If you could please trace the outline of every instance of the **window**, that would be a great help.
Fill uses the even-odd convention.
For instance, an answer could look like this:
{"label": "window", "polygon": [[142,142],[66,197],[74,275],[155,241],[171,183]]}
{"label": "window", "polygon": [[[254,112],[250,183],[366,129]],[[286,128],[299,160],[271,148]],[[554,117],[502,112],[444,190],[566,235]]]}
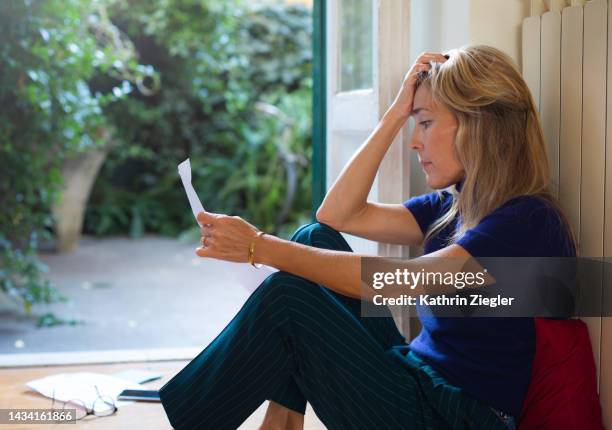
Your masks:
{"label": "window", "polygon": [[371,0],[339,0],[339,39],[338,62],[339,66],[338,90],[342,92],[354,90],[373,88],[373,5]]}

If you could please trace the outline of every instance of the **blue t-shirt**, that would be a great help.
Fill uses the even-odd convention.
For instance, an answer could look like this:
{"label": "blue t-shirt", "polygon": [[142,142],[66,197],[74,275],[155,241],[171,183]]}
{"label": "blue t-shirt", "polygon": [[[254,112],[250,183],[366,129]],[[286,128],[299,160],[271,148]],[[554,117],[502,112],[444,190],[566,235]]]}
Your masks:
{"label": "blue t-shirt", "polygon": [[[445,318],[419,315],[422,326],[421,332],[410,344],[410,349],[430,364],[452,384],[460,387],[469,395],[518,418],[530,380],[531,366],[535,351],[535,330],[533,318]],[[560,257],[575,256],[575,251],[568,233],[557,211],[543,198],[525,195],[511,199],[483,218],[477,226],[469,230],[456,242],[474,257],[519,257],[540,256]],[[403,204],[414,215],[424,235],[432,223],[445,213],[452,204],[453,195],[444,190],[411,198]],[[457,226],[457,218],[425,244],[423,253],[428,254],[444,247]]]}

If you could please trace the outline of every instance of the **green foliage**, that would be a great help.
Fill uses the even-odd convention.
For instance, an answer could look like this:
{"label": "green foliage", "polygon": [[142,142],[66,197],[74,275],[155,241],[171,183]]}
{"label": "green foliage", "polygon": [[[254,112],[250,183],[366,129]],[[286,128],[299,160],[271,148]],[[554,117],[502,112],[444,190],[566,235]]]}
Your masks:
{"label": "green foliage", "polygon": [[49,284],[41,279],[42,267],[36,256],[37,237],[47,235],[47,229],[53,224],[48,210],[57,197],[62,180],[60,167],[67,156],[100,145],[99,130],[107,126],[102,108],[107,103],[115,101],[125,96],[119,88],[106,94],[92,92],[87,82],[97,73],[113,73],[118,77],[117,68],[134,71],[130,76],[144,76],[149,70],[137,68],[135,62],[128,56],[116,56],[113,47],[100,38],[106,28],[101,22],[100,5],[94,0],[8,0],[0,2],[0,25],[3,35],[0,53],[0,169],[2,176],[0,183],[0,254],[2,274],[0,278],[0,289],[22,301],[26,310],[30,310],[32,304],[52,301],[58,297]]}
{"label": "green foliage", "polygon": [[60,301],[65,301],[65,297],[58,293],[47,280],[44,280],[42,274],[47,271],[47,267],[35,257],[36,241],[36,234],[32,233],[30,242],[27,245],[24,250],[13,248],[10,242],[0,236],[0,278],[2,281],[2,289],[6,292],[9,297],[23,301],[26,312],[30,312],[32,304],[39,303],[50,303]]}
{"label": "green foliage", "polygon": [[60,318],[52,313],[45,313],[38,318],[37,325],[39,327],[51,327],[61,325],[69,325],[73,326],[86,323],[82,320]]}
{"label": "green foliage", "polygon": [[[62,185],[61,166],[73,154],[99,147],[108,129],[120,143],[111,153],[95,185],[85,221],[86,229],[95,234],[129,234],[135,238],[147,231],[175,236],[194,225],[176,170],[177,164],[188,156],[192,158],[194,184],[208,210],[240,215],[267,231],[285,234],[308,218],[310,206],[310,105],[311,79],[310,10],[295,6],[252,7],[252,2],[237,0],[20,0],[0,0],[0,27],[3,33],[0,56],[0,289],[21,302],[28,312],[33,304],[62,300],[60,296],[44,278],[45,267],[36,256],[38,240],[48,238],[54,223],[49,213]],[[52,325],[61,321],[47,315],[41,325]]]}
{"label": "green foliage", "polygon": [[[194,222],[175,167],[187,157],[191,157],[194,185],[207,210],[240,215],[269,232],[290,230],[307,219],[310,207],[311,69],[311,12],[303,7],[271,6],[255,8],[241,1],[183,0],[140,0],[127,3],[115,1],[108,15],[132,40],[142,62],[152,65],[161,77],[161,89],[151,98],[134,93],[125,99],[108,105],[104,111],[116,128],[121,144],[110,154],[95,185],[86,217],[86,230],[97,235],[129,233],[135,238],[147,231],[173,236],[193,226]],[[272,105],[278,109],[261,110],[261,102]],[[289,172],[295,176],[295,189],[292,193]],[[101,88],[109,84],[99,81]],[[290,210],[282,211],[290,203]]]}

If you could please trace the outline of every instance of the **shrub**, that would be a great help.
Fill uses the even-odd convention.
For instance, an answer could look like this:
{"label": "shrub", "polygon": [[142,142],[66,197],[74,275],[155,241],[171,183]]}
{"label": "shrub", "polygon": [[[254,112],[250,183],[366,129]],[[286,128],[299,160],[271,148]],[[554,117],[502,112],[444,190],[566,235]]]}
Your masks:
{"label": "shrub", "polygon": [[102,143],[98,136],[101,128],[109,126],[103,114],[104,105],[125,95],[118,88],[108,94],[92,92],[87,82],[98,72],[120,76],[129,70],[131,77],[142,76],[149,71],[137,65],[133,58],[117,52],[115,48],[99,37],[105,29],[99,2],[83,0],[11,0],[0,2],[0,27],[3,33],[3,42],[0,47],[0,159],[2,178],[0,182],[0,288],[10,296],[22,301],[28,312],[34,303],[55,301],[60,297],[50,284],[42,279],[43,266],[36,256],[38,238],[48,236],[48,230],[53,224],[50,214],[50,206],[57,199],[62,180],[60,168],[66,158],[79,151],[85,151]]}
{"label": "shrub", "polygon": [[[207,210],[243,216],[268,232],[286,232],[309,217],[310,205],[311,69],[311,16],[309,10],[299,6],[273,6],[253,7],[241,1],[165,0],[140,0],[127,3],[115,2],[109,16],[133,41],[142,62],[152,65],[161,77],[161,89],[154,97],[145,97],[136,93],[105,107],[106,116],[116,125],[122,144],[111,153],[94,188],[86,217],[86,231],[98,235],[129,233],[136,238],[146,231],[174,236],[195,225],[175,167],[188,156],[192,159],[194,185]],[[99,81],[101,89],[114,83]]]}

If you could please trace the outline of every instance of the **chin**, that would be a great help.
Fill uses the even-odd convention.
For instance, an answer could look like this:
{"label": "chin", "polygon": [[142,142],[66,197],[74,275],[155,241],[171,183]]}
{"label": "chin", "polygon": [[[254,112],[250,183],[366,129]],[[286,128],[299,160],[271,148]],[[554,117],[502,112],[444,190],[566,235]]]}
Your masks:
{"label": "chin", "polygon": [[438,190],[446,188],[455,183],[455,182],[448,180],[441,180],[443,179],[433,177],[428,175],[427,177],[426,175],[426,182],[428,186],[432,189]]}

